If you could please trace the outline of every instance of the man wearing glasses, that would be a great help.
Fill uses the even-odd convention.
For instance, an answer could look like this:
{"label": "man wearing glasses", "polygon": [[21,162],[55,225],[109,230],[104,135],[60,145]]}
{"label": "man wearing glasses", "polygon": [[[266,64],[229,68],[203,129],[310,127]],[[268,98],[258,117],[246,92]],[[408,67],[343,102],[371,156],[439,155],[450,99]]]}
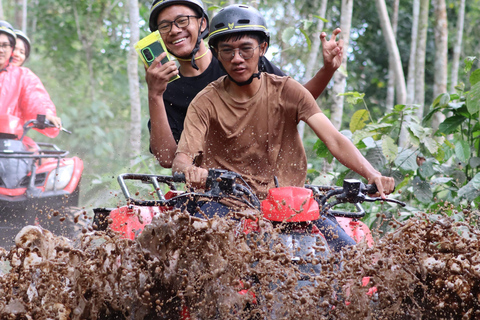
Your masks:
{"label": "man wearing glasses", "polygon": [[11,25],[5,21],[0,21],[0,114],[8,114],[20,118],[24,122],[33,119],[39,114],[46,115],[47,119],[57,126],[57,128],[48,128],[41,131],[45,135],[52,138],[57,135],[61,126],[61,119],[56,116],[56,109],[48,94],[39,78],[28,68],[14,66],[10,64],[15,46],[16,42],[16,35]]}
{"label": "man wearing glasses", "polygon": [[[195,97],[190,106],[185,119],[185,127],[178,145],[172,171],[185,173],[186,183],[194,187],[204,187],[209,169],[223,169],[241,174],[260,200],[265,199],[269,189],[275,188],[275,176],[280,186],[304,186],[307,170],[307,162],[303,145],[297,130],[297,124],[301,120],[306,122],[340,162],[376,185],[382,197],[394,190],[394,179],[382,176],[363,156],[350,140],[341,134],[321,111],[310,93],[297,82],[289,77],[283,77],[261,72],[259,66],[269,44],[269,35],[264,19],[255,8],[244,5],[231,5],[221,10],[211,21],[209,44],[214,51],[227,74],[209,85]],[[332,218],[320,221],[326,240],[334,250],[355,243]],[[201,207],[202,211],[224,215],[236,207],[221,207],[207,203]]]}
{"label": "man wearing glasses", "polygon": [[[150,119],[149,123],[151,151],[163,167],[170,168],[172,163],[177,145],[183,130],[184,121],[189,104],[196,95],[211,82],[226,74],[217,59],[206,46],[203,40],[208,36],[209,20],[201,0],[154,0],[151,9],[149,25],[151,31],[159,31],[169,52],[176,57],[180,65],[178,69],[173,61],[163,65],[159,62],[165,57],[159,56],[146,71],[146,79],[148,87],[148,92]],[[320,95],[341,63],[343,50],[343,43],[334,39],[341,29],[336,29],[328,42],[325,38],[327,34],[321,34],[324,59],[324,66],[305,86],[316,99]],[[278,75],[284,75],[279,69],[262,56],[262,71]],[[169,79],[179,74],[180,78],[168,84]]]}

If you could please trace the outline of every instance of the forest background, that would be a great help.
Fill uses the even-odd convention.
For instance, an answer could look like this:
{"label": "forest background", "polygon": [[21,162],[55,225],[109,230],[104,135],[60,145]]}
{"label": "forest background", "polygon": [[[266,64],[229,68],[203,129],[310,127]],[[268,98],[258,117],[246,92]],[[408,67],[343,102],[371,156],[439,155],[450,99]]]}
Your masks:
{"label": "forest background", "polygon": [[[317,102],[338,129],[351,138],[372,164],[384,173],[395,177],[398,191],[394,196],[409,204],[399,215],[405,219],[416,210],[443,210],[463,220],[463,208],[477,208],[480,201],[480,149],[479,145],[480,73],[476,56],[480,56],[480,0],[293,0],[282,1],[259,0],[245,3],[255,6],[266,16],[271,35],[270,59],[286,73],[304,84],[323,65],[319,35],[322,30],[329,35],[339,26],[346,45],[343,65]],[[148,34],[148,19],[151,2],[134,0],[0,0],[0,16],[28,34],[32,41],[32,54],[26,65],[40,77],[56,106],[65,128],[74,131],[72,135],[60,134],[53,142],[83,159],[85,166],[82,182],[81,203],[87,208],[122,203],[116,180],[117,175],[125,172],[170,174],[170,170],[161,168],[149,152],[147,89],[144,68],[131,45]],[[300,125],[299,130],[303,137],[309,161],[309,179],[317,183],[339,183],[346,177],[356,176],[330,158],[324,147],[312,132]],[[204,1],[211,17],[222,7],[236,2]],[[370,224],[379,212],[390,212],[391,208],[387,204],[371,209]],[[34,139],[42,141],[49,139],[39,134]]]}

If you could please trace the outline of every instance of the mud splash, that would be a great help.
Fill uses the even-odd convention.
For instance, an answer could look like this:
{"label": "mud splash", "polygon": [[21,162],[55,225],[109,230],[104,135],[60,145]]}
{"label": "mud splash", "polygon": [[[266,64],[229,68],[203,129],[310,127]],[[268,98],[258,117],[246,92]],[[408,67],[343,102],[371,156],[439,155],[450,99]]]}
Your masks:
{"label": "mud splash", "polygon": [[246,236],[240,229],[237,221],[218,219],[207,221],[194,220],[187,214],[173,210],[153,221],[136,241],[126,240],[112,232],[86,232],[75,242],[54,236],[49,232],[38,227],[26,227],[17,235],[15,248],[10,251],[0,249],[0,319],[281,319],[459,319],[480,319],[480,231],[464,222],[456,222],[445,216],[432,222],[427,215],[419,215],[398,226],[397,230],[386,235],[371,248],[361,244],[339,256],[331,256],[323,260],[312,257],[292,265],[289,259],[291,252],[277,240],[277,236],[268,223],[264,223],[259,234]]}

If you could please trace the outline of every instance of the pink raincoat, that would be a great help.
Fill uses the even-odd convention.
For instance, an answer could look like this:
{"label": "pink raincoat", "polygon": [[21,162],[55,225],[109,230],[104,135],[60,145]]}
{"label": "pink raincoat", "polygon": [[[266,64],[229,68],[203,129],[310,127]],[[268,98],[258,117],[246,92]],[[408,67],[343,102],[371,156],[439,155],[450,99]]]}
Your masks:
{"label": "pink raincoat", "polygon": [[[13,115],[21,119],[22,124],[29,120],[36,119],[37,114],[56,115],[56,109],[48,93],[39,78],[28,68],[9,65],[0,71],[0,114],[8,114]],[[42,130],[36,130],[51,138],[57,136],[59,132],[59,128],[49,128]]]}

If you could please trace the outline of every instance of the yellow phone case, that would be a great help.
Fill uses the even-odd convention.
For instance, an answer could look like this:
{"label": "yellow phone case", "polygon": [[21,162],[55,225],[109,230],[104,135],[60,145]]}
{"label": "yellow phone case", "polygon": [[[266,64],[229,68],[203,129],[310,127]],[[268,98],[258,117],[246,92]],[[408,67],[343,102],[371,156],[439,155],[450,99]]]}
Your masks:
{"label": "yellow phone case", "polygon": [[[158,30],[137,42],[134,46],[138,54],[145,65],[148,68],[154,60],[157,57],[165,51],[168,55],[162,60],[162,64],[169,62],[171,58],[161,37]],[[178,74],[177,76],[172,77],[169,81],[170,82],[179,78]]]}

